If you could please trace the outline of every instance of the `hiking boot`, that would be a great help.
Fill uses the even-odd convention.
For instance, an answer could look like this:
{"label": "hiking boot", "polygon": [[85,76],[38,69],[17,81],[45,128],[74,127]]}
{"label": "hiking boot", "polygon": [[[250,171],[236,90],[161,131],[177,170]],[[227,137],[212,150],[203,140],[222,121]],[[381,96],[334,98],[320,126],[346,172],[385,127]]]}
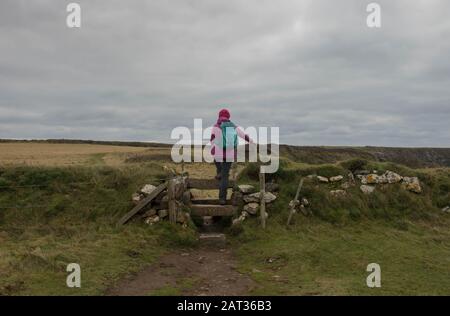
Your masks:
{"label": "hiking boot", "polygon": [[226,203],[227,203],[225,199],[219,199],[219,204],[222,205],[226,205]]}
{"label": "hiking boot", "polygon": [[221,179],[221,175],[216,175],[215,178],[216,180],[220,180]]}

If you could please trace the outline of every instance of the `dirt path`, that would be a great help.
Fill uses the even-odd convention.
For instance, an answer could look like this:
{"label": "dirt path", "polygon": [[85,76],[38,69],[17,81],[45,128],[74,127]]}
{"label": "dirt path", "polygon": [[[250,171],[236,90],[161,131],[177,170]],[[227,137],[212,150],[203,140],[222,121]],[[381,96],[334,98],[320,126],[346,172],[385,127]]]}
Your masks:
{"label": "dirt path", "polygon": [[107,295],[124,295],[128,296],[137,295],[147,295],[158,294],[169,295],[173,294],[178,295],[213,295],[222,296],[247,295],[254,286],[254,282],[247,276],[240,273],[236,270],[236,263],[232,251],[228,248],[223,248],[204,247],[187,252],[172,253],[164,256],[156,263],[152,265],[135,275],[122,280],[113,288],[106,292]]}

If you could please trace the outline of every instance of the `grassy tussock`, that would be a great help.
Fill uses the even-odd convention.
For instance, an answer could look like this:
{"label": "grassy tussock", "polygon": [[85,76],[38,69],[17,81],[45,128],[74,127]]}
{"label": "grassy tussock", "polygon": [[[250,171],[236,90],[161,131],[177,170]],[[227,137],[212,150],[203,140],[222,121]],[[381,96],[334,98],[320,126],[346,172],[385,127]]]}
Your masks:
{"label": "grassy tussock", "polygon": [[[363,161],[364,168],[381,171],[392,170],[406,176],[419,176],[425,191],[419,195],[404,190],[399,184],[378,187],[372,195],[361,194],[358,185],[348,190],[347,196],[340,198],[332,198],[328,191],[339,188],[339,184],[318,184],[315,180],[305,179],[301,195],[310,201],[311,218],[296,213],[292,226],[285,227],[289,211],[288,203],[294,197],[299,179],[309,174],[315,174],[323,176],[347,175],[350,167],[359,164],[352,160],[338,164],[310,165],[283,161],[279,173],[269,176],[280,184],[280,193],[278,199],[268,209],[270,215],[265,232],[261,229],[258,219],[249,219],[242,225],[229,230],[233,244],[238,250],[241,272],[249,274],[259,284],[252,294],[261,295],[448,295],[450,291],[450,270],[447,265],[450,254],[450,215],[443,213],[439,208],[450,204],[450,173],[448,169],[412,169],[395,164]],[[366,286],[367,265],[373,262],[380,264],[382,271],[382,288],[371,289]],[[240,181],[257,185],[258,167],[247,166]]]}
{"label": "grassy tussock", "polygon": [[[307,179],[306,175],[313,174],[328,177],[339,175],[343,175],[346,182],[351,161],[345,163],[316,165],[298,164],[282,159],[278,173],[268,176],[268,181],[275,181],[279,183],[281,188],[279,198],[270,207],[273,213],[280,213],[287,218],[287,206],[290,200],[294,197],[300,178],[304,178],[304,184],[300,196],[307,198],[311,204],[310,209],[314,216],[328,222],[336,224],[343,224],[350,221],[365,219],[382,219],[398,223],[402,223],[407,220],[421,220],[438,221],[442,215],[441,208],[450,204],[450,171],[446,169],[417,170],[391,163],[365,162],[359,166],[382,173],[387,170],[395,171],[404,176],[418,176],[422,184],[423,194],[417,194],[404,190],[400,184],[377,185],[375,192],[370,195],[366,195],[361,192],[358,185],[347,189],[347,195],[339,198],[333,197],[328,193],[332,190],[341,189],[341,183],[320,184],[314,179]],[[258,186],[259,167],[255,164],[247,166],[241,174],[240,183],[252,183]]]}
{"label": "grassy tussock", "polygon": [[[160,166],[151,163],[143,165],[119,168],[99,167],[51,168],[20,167],[0,169],[0,294],[5,295],[28,294],[71,295],[100,294],[119,278],[124,275],[137,270],[153,261],[163,252],[172,247],[194,246],[196,242],[194,230],[163,224],[149,227],[140,221],[135,221],[122,228],[116,228],[115,224],[119,218],[131,208],[130,195],[145,183],[157,183],[166,176]],[[66,265],[72,262],[79,263],[82,270],[82,289],[70,289],[66,287]]]}

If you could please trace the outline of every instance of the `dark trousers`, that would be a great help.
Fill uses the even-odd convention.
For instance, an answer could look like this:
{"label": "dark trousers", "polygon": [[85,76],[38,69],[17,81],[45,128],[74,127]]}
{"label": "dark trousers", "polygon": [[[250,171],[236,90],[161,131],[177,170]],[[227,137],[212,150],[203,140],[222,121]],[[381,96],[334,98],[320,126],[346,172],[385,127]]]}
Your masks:
{"label": "dark trousers", "polygon": [[229,173],[231,168],[232,162],[221,162],[215,161],[216,171],[217,169],[217,175],[220,175],[219,195],[219,199],[224,200],[226,200],[227,194],[228,185]]}

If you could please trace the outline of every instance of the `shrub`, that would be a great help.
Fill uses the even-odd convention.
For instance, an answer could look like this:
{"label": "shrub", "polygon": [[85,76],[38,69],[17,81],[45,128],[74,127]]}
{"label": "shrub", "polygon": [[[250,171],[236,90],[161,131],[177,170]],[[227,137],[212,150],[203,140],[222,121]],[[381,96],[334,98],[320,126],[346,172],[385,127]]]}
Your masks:
{"label": "shrub", "polygon": [[344,168],[351,171],[353,173],[358,170],[361,170],[366,168],[367,164],[367,160],[363,159],[355,158],[357,159],[353,159],[343,162],[341,162],[340,165]]}

